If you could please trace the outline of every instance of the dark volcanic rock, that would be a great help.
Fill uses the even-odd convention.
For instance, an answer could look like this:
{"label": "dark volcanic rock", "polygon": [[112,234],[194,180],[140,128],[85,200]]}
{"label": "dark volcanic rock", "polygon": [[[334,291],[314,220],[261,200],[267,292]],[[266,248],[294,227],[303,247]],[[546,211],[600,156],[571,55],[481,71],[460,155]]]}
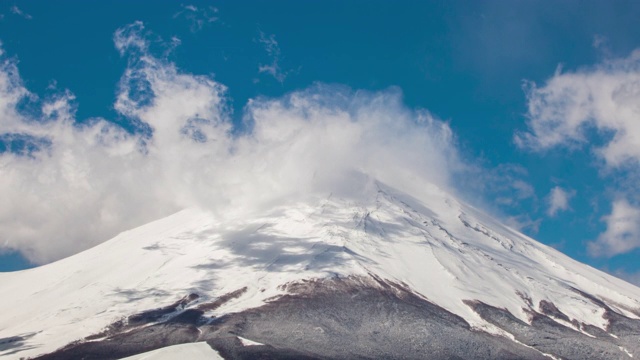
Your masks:
{"label": "dark volcanic rock", "polygon": [[[640,350],[639,345],[633,345],[621,337],[615,338],[599,329],[598,336],[588,336],[575,329],[564,326],[546,315],[530,311],[531,325],[525,323],[518,319],[506,310],[493,307],[478,301],[470,301],[466,303],[473,308],[482,318],[514,335],[515,339],[542,352],[566,359],[574,359],[578,360],[589,359],[627,359],[631,358],[621,349],[621,346],[633,351]],[[622,317],[627,321],[640,325],[640,321]],[[594,331],[589,334],[597,333]]]}
{"label": "dark volcanic rock", "polygon": [[[181,303],[131,316],[121,327],[112,326],[108,333],[90,337],[91,341],[80,341],[37,359],[115,359],[175,344],[200,341],[205,341],[227,359],[500,359],[549,359],[542,354],[550,354],[567,359],[629,359],[619,346],[630,348],[638,339],[640,321],[630,319],[614,312],[610,315],[613,325],[620,334],[619,340],[605,333],[592,337],[558,323],[551,318],[569,319],[551,303],[540,303],[540,313],[531,311],[531,324],[524,323],[508,312],[476,301],[467,302],[482,318],[514,335],[516,341],[472,329],[465,320],[413,293],[404,285],[387,282],[372,276],[312,280],[286,285],[287,295],[280,297],[261,307],[217,318],[205,317],[205,311],[217,307],[234,298],[242,296],[246,289],[241,289],[221,296],[214,302],[197,304]],[[244,347],[239,336],[264,344]]]}
{"label": "dark volcanic rock", "polygon": [[495,337],[482,332],[472,331],[465,320],[407,291],[401,287],[381,282],[377,284],[359,279],[350,278],[333,280],[304,285],[303,292],[285,296],[265,306],[238,314],[242,318],[228,330],[250,339],[276,347],[307,352],[326,359],[425,359],[491,359],[542,358],[541,354],[499,337]]}
{"label": "dark volcanic rock", "polygon": [[568,316],[560,311],[554,304],[550,302],[545,300],[541,300],[539,305],[540,311],[543,314],[557,318],[563,320],[567,322],[571,322],[571,321]]}

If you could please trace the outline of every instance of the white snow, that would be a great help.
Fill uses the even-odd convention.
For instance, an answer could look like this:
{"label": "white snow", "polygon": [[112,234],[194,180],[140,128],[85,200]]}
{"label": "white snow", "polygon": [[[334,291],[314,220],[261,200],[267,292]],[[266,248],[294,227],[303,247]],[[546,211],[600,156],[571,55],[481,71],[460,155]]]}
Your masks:
{"label": "white snow", "polygon": [[255,346],[264,345],[264,344],[254,341],[238,336],[237,337],[241,342],[243,346]]}
{"label": "white snow", "polygon": [[190,343],[171,346],[166,347],[145,353],[124,358],[120,360],[181,360],[185,359],[192,360],[214,360],[223,359],[218,352],[213,349],[205,342],[198,342],[196,343]]}
{"label": "white snow", "polygon": [[607,325],[602,308],[576,292],[574,288],[598,298],[627,316],[638,318],[629,310],[640,309],[640,289],[632,285],[578,262],[507,227],[431,185],[426,184],[418,199],[379,184],[366,197],[355,200],[326,195],[309,195],[285,206],[278,206],[259,216],[221,221],[202,209],[189,209],[129,231],[82,253],[42,267],[13,273],[0,273],[0,339],[18,337],[23,338],[9,347],[0,344],[0,356],[13,359],[50,352],[70,342],[98,332],[111,323],[133,313],[170,304],[190,293],[202,295],[198,302],[211,301],[227,293],[246,287],[246,293],[208,314],[216,316],[258,306],[286,291],[281,285],[307,278],[374,274],[382,278],[404,283],[429,300],[467,320],[473,327],[499,332],[480,318],[463,300],[476,300],[508,310],[523,321],[529,321],[523,308],[536,310],[541,300],[547,300],[572,319],[602,328]]}
{"label": "white snow", "polygon": [[624,352],[631,358],[633,358],[633,354],[632,353],[628,351],[629,350],[621,346],[619,346],[619,349]]}

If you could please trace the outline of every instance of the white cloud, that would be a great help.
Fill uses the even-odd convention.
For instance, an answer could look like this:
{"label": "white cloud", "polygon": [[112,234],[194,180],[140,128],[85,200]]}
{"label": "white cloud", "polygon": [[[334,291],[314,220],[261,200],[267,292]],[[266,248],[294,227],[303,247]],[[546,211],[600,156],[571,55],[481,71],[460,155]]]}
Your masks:
{"label": "white cloud", "polygon": [[625,199],[618,199],[613,202],[611,214],[603,218],[607,225],[606,231],[600,235],[597,240],[589,244],[589,252],[594,256],[613,256],[619,254],[625,253],[635,248],[640,247],[640,208],[633,206]]}
{"label": "white cloud", "polygon": [[274,77],[277,81],[281,83],[285,80],[287,73],[282,71],[280,66],[281,56],[281,51],[278,42],[277,43],[274,33],[268,36],[263,32],[259,30],[259,43],[262,44],[269,57],[271,61],[269,64],[260,64],[258,70],[259,68],[259,73],[265,73],[269,74]]}
{"label": "white cloud", "polygon": [[[30,95],[19,76],[15,62],[8,59],[3,59],[0,63],[0,129],[6,132],[16,132],[20,126],[20,122],[15,120],[19,118],[16,108],[19,101],[23,98]],[[3,56],[3,51],[0,49],[0,56]]]}
{"label": "white cloud", "polygon": [[31,20],[32,18],[32,16],[30,14],[26,13],[18,7],[15,5],[13,6],[12,6],[10,10],[14,14],[24,18],[24,19]]}
{"label": "white cloud", "polygon": [[[144,37],[143,32],[145,28],[143,23],[140,21],[135,21],[135,22],[127,26],[117,29],[114,35],[114,45],[122,57],[129,51],[138,51],[142,54],[148,54],[148,42]],[[145,59],[141,57],[141,61]]]}
{"label": "white cloud", "polygon": [[149,53],[143,23],[135,23],[117,31],[114,37],[116,48],[129,59],[129,64],[120,81],[114,108],[122,115],[139,123],[140,131],[132,134],[103,119],[93,119],[80,125],[75,121],[75,97],[68,91],[40,101],[41,113],[28,116],[15,110],[17,103],[30,95],[21,82],[14,62],[6,60],[0,70],[0,93],[1,129],[23,139],[43,139],[41,152],[30,150],[27,155],[8,152],[0,154],[0,196],[3,200],[0,215],[0,247],[21,252],[36,263],[48,262],[69,255],[105,240],[122,231],[190,206],[205,207],[223,217],[235,213],[257,211],[276,202],[287,202],[301,194],[338,192],[345,196],[358,197],[361,185],[356,174],[374,177],[390,185],[418,193],[427,181],[446,187],[450,182],[451,174],[460,167],[452,133],[447,124],[435,118],[428,111],[407,109],[402,103],[401,93],[395,89],[372,93],[319,84],[277,99],[260,98],[249,101],[244,114],[249,130],[241,134],[232,134],[225,87],[210,77],[183,73],[172,63]]}
{"label": "white cloud", "polygon": [[547,199],[548,204],[547,215],[552,216],[550,217],[556,216],[558,212],[567,210],[570,208],[569,203],[570,199],[575,195],[575,190],[565,190],[558,186],[556,186],[551,190]]}
{"label": "white cloud", "polygon": [[531,83],[527,94],[528,100],[529,132],[518,134],[515,139],[519,145],[535,150],[544,150],[558,146],[576,147],[591,144],[590,131],[596,131],[604,143],[593,150],[602,158],[608,167],[618,168],[624,165],[638,165],[640,158],[640,85],[640,50],[636,50],[626,58],[610,60],[593,67],[573,72],[558,72],[541,87]]}
{"label": "white cloud", "polygon": [[[608,175],[615,192],[635,203],[638,199],[638,180],[640,169],[640,48],[626,57],[613,59],[609,58],[594,66],[570,72],[563,72],[559,69],[542,87],[530,82],[527,89],[528,111],[528,131],[515,135],[515,142],[521,147],[535,151],[543,151],[555,148],[566,148],[574,150],[586,147],[595,158],[603,174]],[[616,200],[612,204],[613,211],[606,219],[607,229],[590,247],[592,254],[611,256],[629,251],[640,246],[637,235],[640,235],[633,223],[626,220],[635,217],[634,207],[628,201]],[[603,47],[603,38],[597,37],[593,45]],[[555,212],[552,205],[549,210],[549,216]],[[556,200],[562,206],[562,199],[560,195]]]}

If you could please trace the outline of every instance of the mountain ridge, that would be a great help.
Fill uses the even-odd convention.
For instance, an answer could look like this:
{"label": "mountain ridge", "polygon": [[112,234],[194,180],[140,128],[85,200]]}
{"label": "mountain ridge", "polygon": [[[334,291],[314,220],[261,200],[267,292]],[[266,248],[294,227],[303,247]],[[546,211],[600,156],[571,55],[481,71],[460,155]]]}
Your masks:
{"label": "mountain ridge", "polygon": [[[276,305],[309,299],[309,294],[326,296],[333,283],[355,278],[373,279],[392,288],[382,291],[390,308],[408,306],[403,297],[416,297],[408,305],[433,309],[432,314],[452,314],[468,325],[469,334],[459,336],[466,341],[481,333],[511,341],[515,347],[499,341],[509,355],[535,348],[530,354],[552,357],[560,350],[550,345],[543,349],[528,343],[553,330],[559,340],[568,339],[581,344],[591,338],[591,348],[629,358],[640,349],[632,340],[640,337],[640,289],[578,262],[507,227],[431,185],[426,185],[419,199],[375,181],[364,186],[363,195],[353,199],[336,196],[309,195],[299,201],[273,207],[260,216],[232,219],[218,218],[205,210],[189,209],[123,233],[113,239],[77,255],[42,267],[14,273],[0,274],[0,294],[5,294],[0,319],[0,339],[23,338],[18,346],[0,346],[0,355],[15,358],[50,353],[74,345],[106,340],[109,336],[123,336],[124,331],[102,334],[117,321],[131,321],[136,315],[167,306],[168,312],[143,323],[144,327],[170,322],[187,313],[200,315],[190,320],[197,330],[201,320],[254,316],[258,308],[280,313]],[[353,287],[354,294],[364,293],[364,308],[375,298],[377,284]],[[306,282],[317,283],[307,294],[293,291]],[[454,331],[446,324],[429,324],[439,331]],[[192,293],[195,298],[178,306],[176,301]],[[343,287],[335,296],[340,297],[353,291]],[[411,318],[425,324],[420,314]]]}

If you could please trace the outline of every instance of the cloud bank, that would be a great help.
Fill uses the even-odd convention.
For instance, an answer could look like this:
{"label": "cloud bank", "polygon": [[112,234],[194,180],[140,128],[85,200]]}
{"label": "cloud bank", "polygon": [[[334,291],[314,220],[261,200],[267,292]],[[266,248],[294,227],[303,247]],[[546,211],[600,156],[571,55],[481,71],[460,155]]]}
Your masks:
{"label": "cloud bank", "polygon": [[370,93],[321,84],[276,99],[262,98],[251,99],[245,106],[243,132],[239,133],[232,123],[225,86],[208,76],[185,73],[174,64],[150,52],[143,24],[138,22],[115,31],[114,40],[116,48],[129,64],[119,83],[114,109],[135,124],[135,131],[127,131],[106,119],[98,118],[80,122],[75,118],[76,102],[69,90],[41,99],[25,89],[14,60],[4,58],[0,70],[0,127],[5,148],[0,155],[0,199],[0,249],[19,251],[34,263],[45,263],[70,255],[108,239],[120,232],[187,207],[204,207],[221,216],[234,216],[293,200],[304,194],[337,192],[344,196],[357,197],[362,184],[354,174],[362,174],[410,191],[420,188],[425,181],[447,187],[454,172],[463,166],[458,158],[453,135],[448,125],[426,111],[405,108],[398,89]]}
{"label": "cloud bank", "polygon": [[528,131],[517,135],[514,140],[521,147],[535,151],[544,151],[554,148],[582,149],[587,148],[593,155],[603,174],[611,179],[617,199],[613,201],[611,214],[603,218],[608,228],[589,247],[592,255],[613,256],[640,247],[640,228],[632,223],[639,220],[640,204],[638,197],[638,183],[640,171],[640,49],[623,58],[609,59],[595,66],[571,72],[558,71],[542,87],[532,83],[527,87],[528,107]]}

